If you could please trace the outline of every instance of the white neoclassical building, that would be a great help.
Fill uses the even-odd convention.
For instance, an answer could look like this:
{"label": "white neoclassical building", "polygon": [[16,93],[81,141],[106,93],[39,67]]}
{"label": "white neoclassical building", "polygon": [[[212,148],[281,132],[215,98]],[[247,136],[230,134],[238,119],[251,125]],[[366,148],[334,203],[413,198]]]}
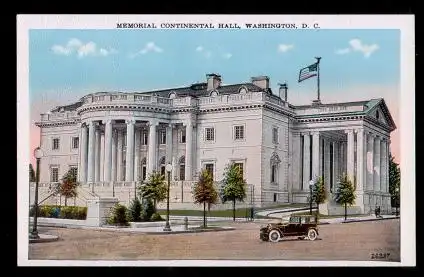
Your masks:
{"label": "white neoclassical building", "polygon": [[61,106],[41,115],[41,120],[35,124],[41,128],[41,147],[46,155],[41,159],[40,182],[45,186],[52,182],[57,182],[70,168],[78,172],[79,181],[96,193],[121,198],[131,198],[134,194],[135,183],[145,179],[153,171],[164,172],[167,162],[173,165],[171,193],[172,205],[191,203],[191,188],[202,168],[209,169],[217,183],[221,181],[225,166],[231,162],[238,163],[249,186],[249,194],[257,207],[285,203],[306,203],[309,195],[309,181],[317,176],[324,176],[329,201],[320,208],[323,213],[338,213],[344,210],[333,202],[332,196],[340,176],[345,173],[355,182],[357,198],[350,212],[367,213],[379,205],[384,212],[390,209],[389,181],[388,171],[390,144],[390,134],[396,127],[383,98],[364,101],[325,104],[314,102],[310,105],[294,106],[287,102],[287,87],[281,84],[278,96],[272,93],[267,76],[252,77],[250,82],[228,85],[221,85],[221,75],[208,73],[206,82],[184,87],[140,93],[134,92],[98,92],[87,95],[71,105]]}

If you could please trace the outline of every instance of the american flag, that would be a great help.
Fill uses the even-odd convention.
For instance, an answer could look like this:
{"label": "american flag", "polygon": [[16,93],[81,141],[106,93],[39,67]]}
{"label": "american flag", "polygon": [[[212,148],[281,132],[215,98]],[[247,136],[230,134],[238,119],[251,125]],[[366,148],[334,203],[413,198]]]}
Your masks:
{"label": "american flag", "polygon": [[318,72],[318,62],[304,68],[300,70],[299,74],[299,78],[298,82],[300,82],[315,76],[317,76]]}

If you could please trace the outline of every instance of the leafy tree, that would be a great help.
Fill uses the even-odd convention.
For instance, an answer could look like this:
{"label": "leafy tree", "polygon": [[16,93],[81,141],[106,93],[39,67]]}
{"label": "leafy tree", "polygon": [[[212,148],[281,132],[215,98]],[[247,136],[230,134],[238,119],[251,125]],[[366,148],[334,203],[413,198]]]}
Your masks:
{"label": "leafy tree", "polygon": [[163,175],[159,172],[153,171],[149,176],[147,180],[144,184],[141,184],[137,190],[140,197],[143,198],[152,200],[154,205],[155,213],[157,204],[158,203],[167,199],[167,186],[165,180],[165,176]]}
{"label": "leafy tree", "polygon": [[32,182],[36,182],[36,179],[35,172],[31,163],[29,165],[29,181]]}
{"label": "leafy tree", "polygon": [[198,181],[194,184],[193,190],[194,204],[203,204],[203,224],[206,229],[206,203],[209,209],[211,204],[216,204],[218,199],[218,194],[214,186],[212,177],[208,170],[203,169],[200,174]]}
{"label": "leafy tree", "polygon": [[65,206],[67,206],[67,199],[70,198],[76,197],[78,194],[78,187],[80,184],[77,180],[77,176],[75,173],[75,171],[70,169],[62,178],[60,183],[57,186],[53,188],[53,194],[56,195],[60,195],[65,197]]}
{"label": "leafy tree", "polygon": [[319,204],[323,204],[326,200],[326,194],[324,180],[321,175],[320,177],[317,178],[315,183],[312,189],[312,201],[316,203],[317,205],[317,213],[319,216]]}
{"label": "leafy tree", "polygon": [[246,182],[243,178],[242,172],[239,167],[235,163],[231,163],[227,165],[224,171],[223,188],[221,194],[222,202],[224,203],[230,200],[233,204],[233,221],[235,221],[235,213],[236,201],[243,201],[246,197],[246,186],[247,186]]}
{"label": "leafy tree", "polygon": [[400,171],[399,164],[394,161],[394,157],[389,152],[389,191],[391,195],[391,206],[394,207],[398,208],[400,205]]}
{"label": "leafy tree", "polygon": [[356,196],[355,195],[355,190],[353,185],[346,174],[344,174],[341,178],[340,182],[335,193],[335,199],[336,203],[343,205],[344,205],[345,211],[345,221],[347,218],[347,205],[353,205],[355,201]]}
{"label": "leafy tree", "polygon": [[128,209],[128,216],[129,220],[133,222],[137,222],[141,221],[141,218],[142,206],[138,198],[134,198],[136,199],[133,199]]}
{"label": "leafy tree", "polygon": [[118,203],[112,207],[110,216],[109,217],[107,220],[107,223],[113,225],[124,226],[129,226],[127,214],[128,212],[126,206],[125,206]]}

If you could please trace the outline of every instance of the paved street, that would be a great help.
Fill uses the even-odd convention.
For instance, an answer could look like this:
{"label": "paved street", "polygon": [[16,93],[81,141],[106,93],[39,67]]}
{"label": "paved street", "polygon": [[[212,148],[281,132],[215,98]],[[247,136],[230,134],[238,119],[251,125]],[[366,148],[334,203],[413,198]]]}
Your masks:
{"label": "paved street", "polygon": [[29,259],[99,259],[103,260],[114,259],[132,260],[165,259],[246,259],[269,260],[275,259],[298,260],[348,260],[355,261],[364,260],[371,261],[373,253],[389,253],[388,258],[380,260],[393,261],[400,261],[400,226],[399,219],[388,220],[340,224],[320,225],[320,239],[315,241],[299,240],[292,238],[287,238],[283,241],[278,243],[263,242],[259,240],[259,225],[265,223],[226,223],[226,226],[231,226],[238,229],[233,231],[167,235],[157,235],[135,234],[77,229],[53,228],[41,227],[39,232],[61,236],[60,240],[56,242],[29,244]]}

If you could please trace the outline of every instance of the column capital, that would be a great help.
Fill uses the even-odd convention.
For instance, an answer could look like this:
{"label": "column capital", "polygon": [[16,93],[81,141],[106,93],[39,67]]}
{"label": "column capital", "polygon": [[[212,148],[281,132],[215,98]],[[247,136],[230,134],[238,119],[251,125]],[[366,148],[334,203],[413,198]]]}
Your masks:
{"label": "column capital", "polygon": [[153,120],[155,119],[148,121],[146,124],[147,127],[158,126],[159,126],[159,121],[157,120]]}
{"label": "column capital", "polygon": [[366,133],[368,137],[368,138],[372,139],[370,138],[374,139],[376,136],[377,135],[369,131],[366,132]]}
{"label": "column capital", "polygon": [[313,131],[309,133],[314,136],[319,136],[320,134],[320,132],[318,131]]}
{"label": "column capital", "polygon": [[193,124],[191,120],[185,120],[187,121],[183,121],[183,126],[187,127],[188,126],[193,126]]}
{"label": "column capital", "polygon": [[89,123],[85,122],[81,122],[80,124],[80,128],[87,128],[89,125]]}
{"label": "column capital", "polygon": [[354,132],[358,134],[358,133],[362,133],[363,134],[364,133],[364,129],[362,128],[356,128],[358,129],[354,129]]}
{"label": "column capital", "polygon": [[111,124],[115,121],[111,119],[104,119],[106,120],[102,120],[102,124],[107,125],[107,124]]}
{"label": "column capital", "polygon": [[125,122],[127,125],[134,125],[136,121],[134,120],[136,119],[126,119]]}
{"label": "column capital", "polygon": [[354,130],[352,129],[347,129],[343,131],[347,134],[350,134],[354,132]]}
{"label": "column capital", "polygon": [[99,126],[99,122],[97,121],[91,120],[93,121],[89,121],[88,123],[90,126],[94,126],[95,127]]}
{"label": "column capital", "polygon": [[305,136],[312,134],[309,132],[300,132],[300,135],[304,136],[307,135]]}

